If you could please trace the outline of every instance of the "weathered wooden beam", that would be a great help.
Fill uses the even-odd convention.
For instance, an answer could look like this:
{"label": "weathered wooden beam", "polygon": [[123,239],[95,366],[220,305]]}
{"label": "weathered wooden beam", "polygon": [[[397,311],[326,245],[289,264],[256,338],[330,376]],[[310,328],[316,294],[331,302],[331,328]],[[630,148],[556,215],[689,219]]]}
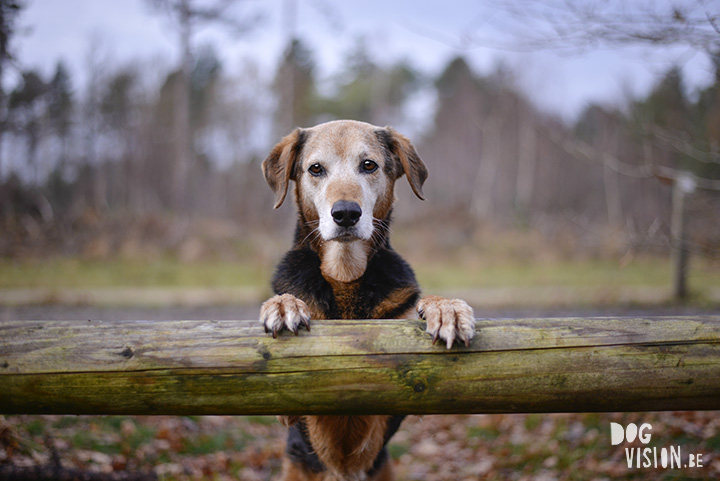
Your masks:
{"label": "weathered wooden beam", "polygon": [[0,413],[121,414],[398,414],[695,410],[720,409],[720,316],[701,317],[479,320],[478,331],[470,348],[433,346],[420,321],[314,321],[311,332],[302,331],[298,337],[285,333],[276,340],[265,334],[257,321],[0,321]]}

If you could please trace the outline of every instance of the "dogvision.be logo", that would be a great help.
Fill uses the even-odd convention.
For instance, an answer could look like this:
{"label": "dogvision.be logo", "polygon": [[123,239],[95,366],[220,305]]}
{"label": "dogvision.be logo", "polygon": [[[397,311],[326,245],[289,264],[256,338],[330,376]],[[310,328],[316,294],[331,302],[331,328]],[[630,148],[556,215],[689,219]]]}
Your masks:
{"label": "dogvision.be logo", "polygon": [[625,452],[628,468],[662,468],[667,469],[690,468],[702,468],[702,454],[696,453],[687,454],[687,459],[683,459],[680,445],[660,448],[647,446],[651,439],[652,426],[648,423],[641,424],[639,428],[635,423],[628,424],[626,428],[619,424],[611,422],[611,445],[616,446],[626,441],[631,443],[638,439],[646,447],[626,447]]}

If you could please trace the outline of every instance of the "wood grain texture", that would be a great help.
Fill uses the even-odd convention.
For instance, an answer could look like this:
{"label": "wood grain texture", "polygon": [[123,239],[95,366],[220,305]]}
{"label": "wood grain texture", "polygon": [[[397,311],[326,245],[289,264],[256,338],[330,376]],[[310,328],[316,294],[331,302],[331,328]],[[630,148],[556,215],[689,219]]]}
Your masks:
{"label": "wood grain texture", "polygon": [[698,410],[720,409],[720,317],[479,320],[471,348],[432,346],[422,322],[416,320],[314,321],[311,332],[303,331],[296,337],[285,332],[276,340],[264,333],[259,321],[0,321],[0,413],[115,414],[396,414]]}

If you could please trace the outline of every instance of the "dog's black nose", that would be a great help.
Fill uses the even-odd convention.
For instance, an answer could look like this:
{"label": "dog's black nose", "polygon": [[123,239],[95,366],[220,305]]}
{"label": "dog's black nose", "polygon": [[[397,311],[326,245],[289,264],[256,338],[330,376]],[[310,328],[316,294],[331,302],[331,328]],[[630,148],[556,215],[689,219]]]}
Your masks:
{"label": "dog's black nose", "polygon": [[336,224],[342,227],[352,227],[358,222],[362,214],[361,206],[355,202],[341,200],[334,203],[331,210],[331,214]]}

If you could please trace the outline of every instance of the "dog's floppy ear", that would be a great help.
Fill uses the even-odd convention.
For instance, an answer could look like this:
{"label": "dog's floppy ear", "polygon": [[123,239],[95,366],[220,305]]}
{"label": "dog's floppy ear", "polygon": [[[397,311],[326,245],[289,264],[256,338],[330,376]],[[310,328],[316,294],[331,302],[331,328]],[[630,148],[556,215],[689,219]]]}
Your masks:
{"label": "dog's floppy ear", "polygon": [[296,162],[300,154],[306,135],[302,129],[298,128],[290,134],[284,137],[273,149],[269,155],[262,163],[262,168],[265,179],[275,195],[275,200],[274,209],[281,206],[286,196],[290,179],[295,180],[293,173]]}
{"label": "dog's floppy ear", "polygon": [[397,177],[399,177],[404,173],[407,177],[411,187],[416,196],[422,200],[425,200],[422,189],[422,187],[428,175],[427,169],[412,143],[404,136],[395,131],[392,127],[386,127],[377,132],[378,137],[384,142],[387,149],[396,162],[399,162],[401,170],[398,171]]}

